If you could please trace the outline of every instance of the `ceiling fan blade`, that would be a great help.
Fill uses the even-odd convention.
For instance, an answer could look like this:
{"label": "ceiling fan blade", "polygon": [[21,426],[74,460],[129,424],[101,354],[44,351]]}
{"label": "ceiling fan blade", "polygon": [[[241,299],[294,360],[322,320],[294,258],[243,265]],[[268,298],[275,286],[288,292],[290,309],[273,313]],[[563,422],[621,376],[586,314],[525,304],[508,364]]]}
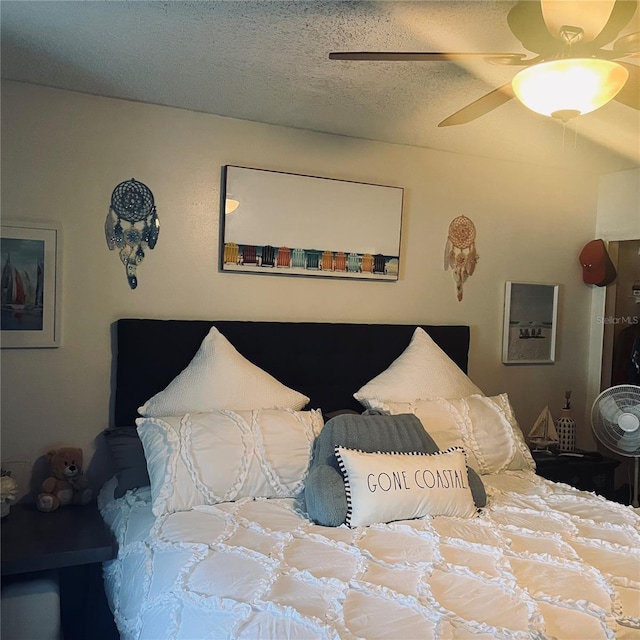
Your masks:
{"label": "ceiling fan blade", "polygon": [[629,72],[629,76],[624,86],[613,99],[618,102],[640,111],[640,67],[632,64],[618,61],[618,63],[625,67]]}
{"label": "ceiling fan blade", "polygon": [[511,82],[496,89],[475,101],[464,107],[438,124],[438,127],[450,126],[464,124],[480,117],[504,104],[514,97]]}
{"label": "ceiling fan blade", "polygon": [[551,35],[545,23],[540,0],[519,0],[510,10],[507,16],[508,25],[514,35],[527,50],[547,56],[561,50],[563,44]]}
{"label": "ceiling fan blade", "polygon": [[624,56],[640,52],[640,32],[635,32],[622,37],[615,41],[613,47],[613,51],[620,56]]}
{"label": "ceiling fan blade", "polygon": [[500,53],[453,52],[331,52],[328,57],[333,60],[376,61],[417,61],[432,62],[466,60],[471,59],[483,58],[489,61],[498,60],[497,64],[521,64],[526,54]]}
{"label": "ceiling fan blade", "polygon": [[530,66],[543,61],[543,56],[537,56],[527,59],[525,54],[491,54],[488,56],[483,57],[487,63],[500,66]]}
{"label": "ceiling fan blade", "polygon": [[636,10],[637,6],[636,0],[617,0],[610,17],[605,26],[597,37],[593,39],[592,43],[595,48],[600,48],[613,41],[624,27],[630,22]]}
{"label": "ceiling fan blade", "polygon": [[612,0],[541,0],[541,8],[544,21],[549,32],[554,38],[562,39],[561,31],[564,26],[573,26],[581,28],[583,32],[582,41],[592,41],[600,34],[611,17],[616,1]]}

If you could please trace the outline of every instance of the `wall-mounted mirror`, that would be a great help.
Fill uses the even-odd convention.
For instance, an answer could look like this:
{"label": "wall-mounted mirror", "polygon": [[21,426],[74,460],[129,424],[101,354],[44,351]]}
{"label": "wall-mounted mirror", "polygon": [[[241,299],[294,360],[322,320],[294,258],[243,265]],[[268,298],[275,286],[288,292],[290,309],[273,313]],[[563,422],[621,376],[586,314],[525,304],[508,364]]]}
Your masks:
{"label": "wall-mounted mirror", "polygon": [[599,319],[603,324],[603,355],[601,385],[602,390],[616,384],[640,384],[640,364],[637,360],[637,350],[640,343],[640,239],[608,242],[608,251],[617,271],[616,280],[606,290],[605,314]]}

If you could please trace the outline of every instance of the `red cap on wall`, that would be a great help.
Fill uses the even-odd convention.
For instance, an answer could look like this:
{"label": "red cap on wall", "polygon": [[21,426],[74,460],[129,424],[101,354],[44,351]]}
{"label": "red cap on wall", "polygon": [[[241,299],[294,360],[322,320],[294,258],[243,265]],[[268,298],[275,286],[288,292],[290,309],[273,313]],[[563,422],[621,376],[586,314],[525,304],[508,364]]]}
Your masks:
{"label": "red cap on wall", "polygon": [[611,260],[604,243],[601,239],[596,239],[586,244],[583,248],[579,256],[579,260],[583,268],[583,281],[588,284],[592,284],[598,286],[605,286],[613,282],[617,275],[615,267]]}

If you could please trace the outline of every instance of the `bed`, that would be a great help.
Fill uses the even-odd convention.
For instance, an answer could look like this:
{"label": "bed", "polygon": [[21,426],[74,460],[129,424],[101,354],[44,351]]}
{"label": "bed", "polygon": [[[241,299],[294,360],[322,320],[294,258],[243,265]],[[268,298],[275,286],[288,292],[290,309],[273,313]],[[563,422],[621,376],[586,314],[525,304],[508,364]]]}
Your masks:
{"label": "bed", "polygon": [[112,426],[106,432],[118,471],[101,491],[98,506],[119,542],[118,558],[104,565],[105,590],[121,637],[127,639],[266,638],[487,638],[640,638],[640,516],[631,508],[538,477],[506,394],[488,398],[466,375],[470,330],[464,326],[433,326],[124,319],[116,322]]}

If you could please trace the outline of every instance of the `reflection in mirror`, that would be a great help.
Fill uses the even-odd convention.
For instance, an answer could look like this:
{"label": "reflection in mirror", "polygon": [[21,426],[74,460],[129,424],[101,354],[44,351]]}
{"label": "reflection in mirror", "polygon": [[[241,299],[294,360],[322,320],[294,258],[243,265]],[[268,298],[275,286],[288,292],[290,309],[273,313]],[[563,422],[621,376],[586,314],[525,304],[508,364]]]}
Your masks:
{"label": "reflection in mirror", "polygon": [[608,246],[609,253],[617,269],[617,278],[606,290],[605,314],[602,319],[604,333],[601,387],[604,389],[616,384],[640,384],[640,298],[636,293],[640,282],[640,239],[610,242]]}

